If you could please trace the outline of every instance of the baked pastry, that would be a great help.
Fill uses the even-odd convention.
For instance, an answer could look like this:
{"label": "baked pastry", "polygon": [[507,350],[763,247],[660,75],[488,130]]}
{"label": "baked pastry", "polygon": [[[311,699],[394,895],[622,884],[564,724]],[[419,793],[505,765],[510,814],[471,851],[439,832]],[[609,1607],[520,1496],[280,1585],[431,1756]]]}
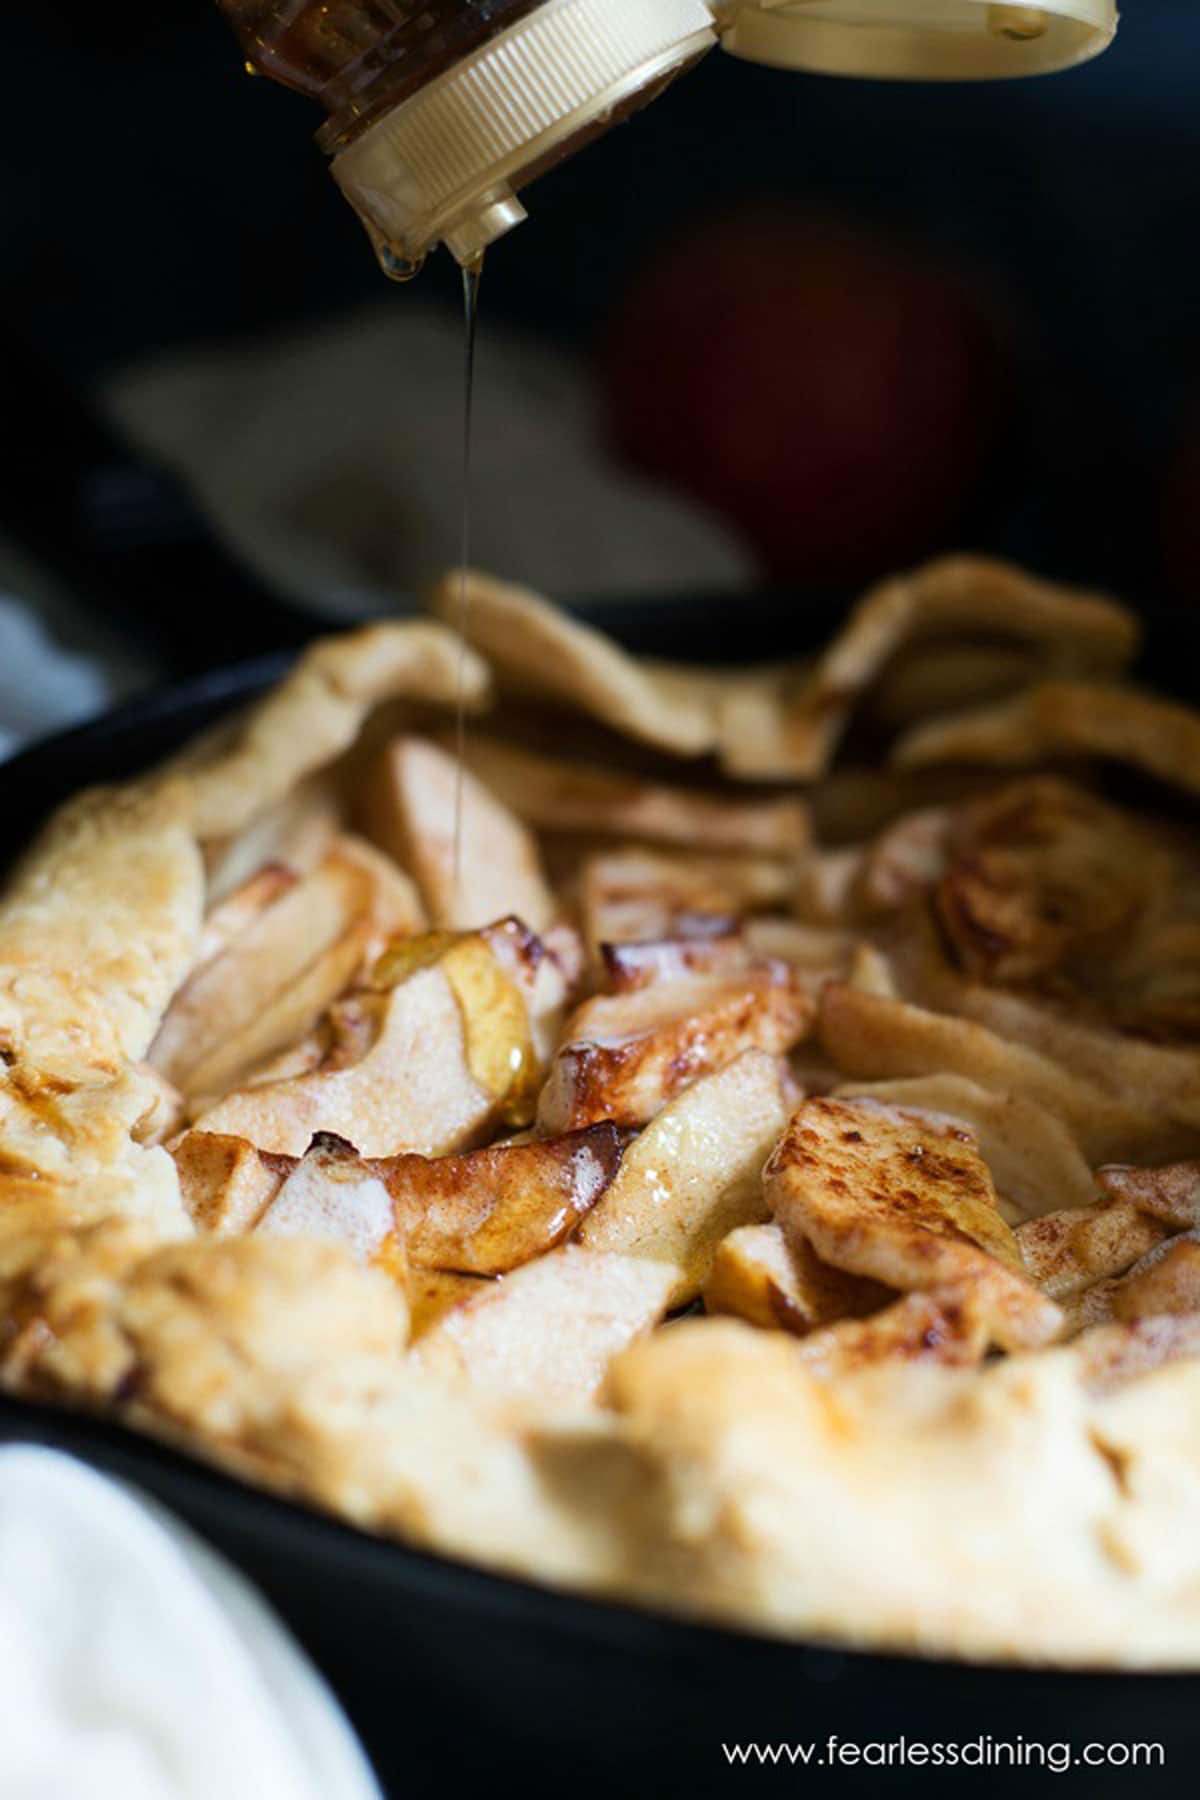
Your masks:
{"label": "baked pastry", "polygon": [[[763,670],[702,671],[638,661],[522,591],[470,576],[467,650],[436,620],[373,627],[315,646],[268,698],[132,784],[83,794],[54,817],[11,875],[0,909],[0,1368],[11,1391],[106,1412],[367,1529],[552,1583],[778,1632],[929,1652],[1092,1665],[1200,1665],[1200,1553],[1189,1521],[1200,1498],[1200,840],[1187,807],[1200,787],[1200,717],[1124,684],[1138,630],[1122,607],[988,562],[954,558],[876,589],[816,661]],[[457,697],[473,714],[461,775],[451,747]]]}

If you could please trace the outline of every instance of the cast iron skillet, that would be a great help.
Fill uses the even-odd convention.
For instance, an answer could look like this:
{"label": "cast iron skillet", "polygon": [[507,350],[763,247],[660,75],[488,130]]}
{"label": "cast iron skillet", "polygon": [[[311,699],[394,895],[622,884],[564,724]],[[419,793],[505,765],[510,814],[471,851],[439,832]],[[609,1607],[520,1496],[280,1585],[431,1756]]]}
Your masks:
{"label": "cast iron skillet", "polygon": [[[925,1791],[930,1766],[820,1764],[829,1738],[861,1746],[898,1741],[962,1746],[971,1791],[997,1794],[1062,1793],[1063,1778],[1036,1760],[1013,1767],[1011,1745],[1068,1745],[1077,1756],[1089,1742],[1163,1745],[1165,1767],[1075,1768],[1074,1790],[1094,1796],[1184,1792],[1200,1759],[1200,1679],[1185,1675],[1080,1674],[923,1661],[771,1641],[542,1590],[371,1537],[252,1488],[112,1424],[7,1398],[0,1400],[0,1437],[54,1444],[138,1484],[176,1511],[256,1582],[324,1671],[359,1730],[389,1795],[445,1797],[510,1781],[526,1794],[563,1796],[731,1794],[766,1783],[783,1792]],[[277,678],[290,660],[286,654],[212,672],[32,748],[0,769],[0,796],[8,845],[20,843],[53,806],[85,784],[127,777]],[[689,656],[734,660],[772,646],[793,648],[827,619],[701,601],[662,603],[604,617],[626,641],[657,650],[686,644]],[[1195,665],[1195,625],[1178,616],[1153,626],[1153,674],[1185,693]],[[814,1743],[812,1762],[731,1767],[722,1746]]]}

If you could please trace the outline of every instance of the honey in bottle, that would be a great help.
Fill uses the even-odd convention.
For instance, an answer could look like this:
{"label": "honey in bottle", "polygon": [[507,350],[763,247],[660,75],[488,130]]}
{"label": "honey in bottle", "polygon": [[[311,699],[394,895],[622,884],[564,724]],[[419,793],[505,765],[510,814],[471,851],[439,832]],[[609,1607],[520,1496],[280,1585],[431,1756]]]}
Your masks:
{"label": "honey in bottle", "polygon": [[317,141],[333,157],[332,173],[362,219],[389,275],[414,274],[430,248],[443,241],[465,267],[526,215],[516,195],[532,178],[651,99],[719,40],[737,56],[786,68],[897,79],[985,79],[1065,68],[1104,49],[1116,30],[1116,0],[1045,0],[1033,7],[1010,0],[216,0],[233,25],[251,67],[315,98],[328,114]]}
{"label": "honey in bottle", "polygon": [[708,0],[218,0],[254,69],[316,99],[328,114],[316,141],[331,157],[334,177],[365,223],[386,273],[401,279],[415,272],[432,246],[443,241],[464,266],[473,265],[486,247],[526,216],[516,193],[539,173],[646,102],[717,41]]}

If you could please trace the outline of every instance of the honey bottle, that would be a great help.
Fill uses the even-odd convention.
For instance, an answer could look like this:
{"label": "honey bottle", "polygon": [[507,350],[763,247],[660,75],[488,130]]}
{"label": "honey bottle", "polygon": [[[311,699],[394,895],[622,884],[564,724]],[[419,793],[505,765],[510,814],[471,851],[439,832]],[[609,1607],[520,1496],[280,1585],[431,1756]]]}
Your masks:
{"label": "honey bottle", "polygon": [[487,246],[527,216],[517,195],[530,180],[646,103],[719,41],[738,56],[778,66],[829,73],[907,79],[979,79],[1063,69],[1105,48],[1117,26],[1115,0],[1044,0],[1036,7],[1005,0],[216,0],[235,28],[250,67],[314,97],[329,114],[317,141],[331,156],[333,175],[365,224],[386,272],[401,279],[415,273],[431,247],[443,241],[466,269],[474,266]]}
{"label": "honey bottle", "polygon": [[363,221],[386,273],[401,280],[417,272],[428,251],[442,241],[465,268],[526,215],[516,195],[531,179],[650,100],[718,41],[707,0],[217,0],[234,27],[251,68],[316,98],[329,114],[316,141],[332,158],[332,175]]}

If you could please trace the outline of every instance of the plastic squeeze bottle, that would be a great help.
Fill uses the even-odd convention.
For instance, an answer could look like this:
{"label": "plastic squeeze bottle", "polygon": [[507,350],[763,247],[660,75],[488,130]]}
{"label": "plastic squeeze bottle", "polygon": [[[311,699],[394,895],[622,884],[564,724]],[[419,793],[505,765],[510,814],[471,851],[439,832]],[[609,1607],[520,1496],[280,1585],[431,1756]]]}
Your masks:
{"label": "plastic squeeze bottle", "polygon": [[317,99],[328,115],[316,141],[331,157],[334,177],[366,226],[386,273],[400,279],[416,274],[429,250],[442,241],[465,268],[526,215],[517,195],[533,178],[651,100],[720,41],[737,55],[782,67],[898,79],[974,79],[1042,72],[1069,66],[1105,48],[1116,30],[1115,0],[1048,0],[1036,7],[983,0],[218,0],[254,69]]}

